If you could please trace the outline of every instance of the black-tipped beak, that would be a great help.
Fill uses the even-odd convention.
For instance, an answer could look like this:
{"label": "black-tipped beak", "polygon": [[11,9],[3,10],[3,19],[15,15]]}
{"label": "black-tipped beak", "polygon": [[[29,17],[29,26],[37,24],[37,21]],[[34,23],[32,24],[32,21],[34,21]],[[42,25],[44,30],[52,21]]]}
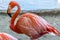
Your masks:
{"label": "black-tipped beak", "polygon": [[6,13],[11,17],[12,17],[10,13]]}
{"label": "black-tipped beak", "polygon": [[12,17],[10,11],[11,13],[11,8],[12,7],[8,6],[7,14],[11,17]]}

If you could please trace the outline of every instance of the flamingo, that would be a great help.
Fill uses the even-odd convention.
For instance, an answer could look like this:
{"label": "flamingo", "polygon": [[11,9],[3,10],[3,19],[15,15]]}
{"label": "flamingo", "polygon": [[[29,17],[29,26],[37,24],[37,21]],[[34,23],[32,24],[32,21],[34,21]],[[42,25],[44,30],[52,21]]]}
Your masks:
{"label": "flamingo", "polygon": [[0,32],[0,40],[16,40],[18,39],[9,34],[2,32]]}
{"label": "flamingo", "polygon": [[[14,24],[17,17],[21,10],[21,8],[19,4],[15,1],[11,1],[9,4],[8,8],[7,13],[11,18],[10,26],[11,30],[12,30],[17,33],[20,34],[24,34],[30,37],[31,39],[32,40],[36,40],[40,37],[46,34],[50,33],[54,34],[58,36],[60,36],[60,32],[57,30],[46,21],[41,17],[37,15],[32,13],[28,13],[28,12],[21,15],[19,19],[17,20],[16,24]],[[12,15],[11,16],[11,11],[16,5],[17,7],[17,8],[16,12]]]}

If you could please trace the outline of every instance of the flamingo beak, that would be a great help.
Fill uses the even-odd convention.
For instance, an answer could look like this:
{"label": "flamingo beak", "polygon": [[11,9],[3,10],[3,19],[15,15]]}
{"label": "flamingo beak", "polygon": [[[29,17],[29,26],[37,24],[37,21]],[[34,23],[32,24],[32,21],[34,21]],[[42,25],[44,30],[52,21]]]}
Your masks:
{"label": "flamingo beak", "polygon": [[12,17],[10,11],[11,13],[11,8],[12,7],[8,6],[7,14],[11,17]]}

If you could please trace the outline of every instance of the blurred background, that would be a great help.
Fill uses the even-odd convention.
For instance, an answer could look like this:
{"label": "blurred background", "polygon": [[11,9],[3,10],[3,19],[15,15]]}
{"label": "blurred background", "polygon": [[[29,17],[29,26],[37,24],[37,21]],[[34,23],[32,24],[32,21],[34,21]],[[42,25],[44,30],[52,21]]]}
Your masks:
{"label": "blurred background", "polygon": [[[53,27],[60,31],[60,0],[14,0],[12,1],[17,1],[21,7],[21,14],[19,15],[21,15],[26,12],[32,12],[42,17],[49,23],[53,26],[55,26]],[[23,34],[18,34],[12,31],[9,27],[9,23],[11,18],[7,15],[7,10],[9,2],[13,0],[0,0],[0,32],[4,32],[10,34],[15,37],[19,39],[17,40],[29,40],[31,39],[27,36]],[[60,40],[60,37],[56,36],[52,36],[52,35],[47,34],[43,36],[38,39],[39,40]],[[12,11],[12,15],[13,13],[14,12],[15,12],[17,8],[16,6]],[[18,17],[19,17],[19,16],[18,15]]]}

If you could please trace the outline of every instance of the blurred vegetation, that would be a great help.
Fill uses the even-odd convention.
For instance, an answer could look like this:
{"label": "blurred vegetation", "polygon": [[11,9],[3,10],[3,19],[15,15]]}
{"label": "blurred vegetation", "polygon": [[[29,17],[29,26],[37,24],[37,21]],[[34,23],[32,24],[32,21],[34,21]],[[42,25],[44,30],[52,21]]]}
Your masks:
{"label": "blurred vegetation", "polygon": [[[44,9],[40,10],[41,9],[37,10],[21,10],[21,13],[31,12],[31,13],[42,14],[40,13],[47,14],[45,13],[53,14],[60,13],[60,9]],[[2,13],[3,14],[7,13],[7,10],[0,10],[0,15]],[[11,14],[12,13],[13,13],[17,10],[12,10]]]}

